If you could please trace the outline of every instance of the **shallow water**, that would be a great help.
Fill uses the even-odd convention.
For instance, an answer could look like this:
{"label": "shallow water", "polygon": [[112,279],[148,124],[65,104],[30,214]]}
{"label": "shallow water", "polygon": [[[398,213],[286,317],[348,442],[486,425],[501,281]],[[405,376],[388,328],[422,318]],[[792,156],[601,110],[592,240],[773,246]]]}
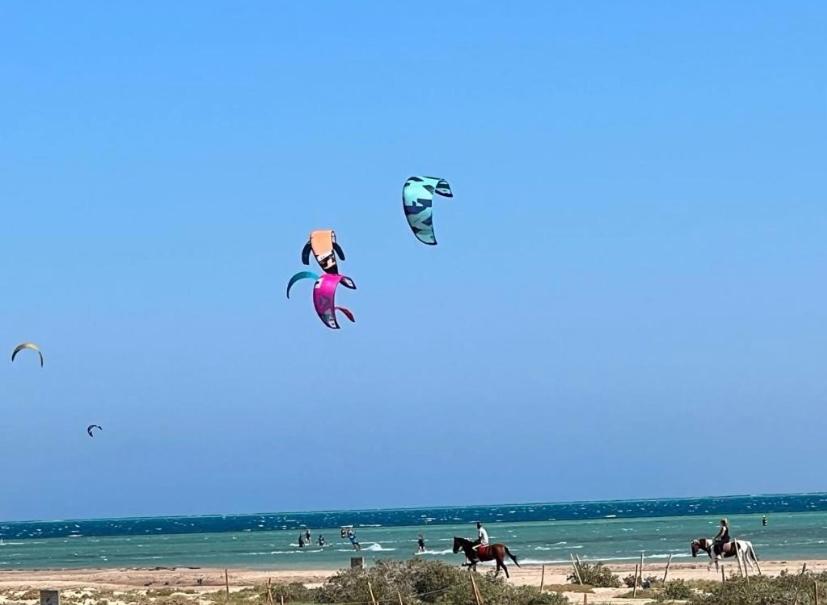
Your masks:
{"label": "shallow water", "polygon": [[[316,569],[346,567],[355,551],[339,535],[339,525],[353,524],[367,560],[413,557],[419,532],[425,535],[427,547],[424,558],[459,562],[462,556],[451,553],[452,536],[475,536],[474,520],[481,519],[487,524],[492,541],[503,542],[525,563],[567,563],[570,551],[583,558],[607,561],[634,561],[644,551],[648,560],[664,559],[671,553],[676,561],[690,558],[689,543],[693,537],[714,535],[720,516],[728,515],[733,536],[752,540],[761,559],[827,558],[827,494],[806,495],[501,506],[198,517],[115,519],[0,524],[0,569],[176,566]],[[324,548],[313,545],[300,549],[297,545],[299,528],[309,527],[315,539],[322,532],[330,544]],[[761,526],[762,514],[768,514],[768,527]]]}

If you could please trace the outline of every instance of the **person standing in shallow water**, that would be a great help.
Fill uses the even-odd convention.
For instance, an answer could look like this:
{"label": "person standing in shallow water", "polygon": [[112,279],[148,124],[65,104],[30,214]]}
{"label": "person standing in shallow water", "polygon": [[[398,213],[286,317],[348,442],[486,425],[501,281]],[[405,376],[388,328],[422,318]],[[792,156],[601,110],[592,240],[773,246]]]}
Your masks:
{"label": "person standing in shallow water", "polygon": [[422,533],[420,533],[418,537],[417,544],[418,542],[418,552],[423,553],[425,552],[425,542],[424,537]]}

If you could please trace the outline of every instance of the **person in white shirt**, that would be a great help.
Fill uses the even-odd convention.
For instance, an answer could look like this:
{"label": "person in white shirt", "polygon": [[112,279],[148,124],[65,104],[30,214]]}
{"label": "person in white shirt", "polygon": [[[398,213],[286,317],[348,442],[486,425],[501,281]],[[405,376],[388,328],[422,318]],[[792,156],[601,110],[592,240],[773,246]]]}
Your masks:
{"label": "person in white shirt", "polygon": [[477,544],[474,547],[475,550],[478,550],[480,546],[489,546],[489,538],[487,530],[482,526],[481,522],[477,522],[478,536]]}

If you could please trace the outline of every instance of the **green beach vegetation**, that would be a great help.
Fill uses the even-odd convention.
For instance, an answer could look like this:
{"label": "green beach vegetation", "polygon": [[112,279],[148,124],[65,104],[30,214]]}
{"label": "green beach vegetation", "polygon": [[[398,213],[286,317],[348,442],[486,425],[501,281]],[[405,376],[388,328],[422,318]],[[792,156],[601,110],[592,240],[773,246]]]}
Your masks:
{"label": "green beach vegetation", "polygon": [[620,579],[612,572],[610,568],[601,562],[595,563],[577,563],[577,575],[573,572],[567,576],[567,580],[573,584],[582,584],[586,586],[608,588],[617,588],[622,585]]}
{"label": "green beach vegetation", "polygon": [[[416,559],[404,562],[394,561],[380,562],[368,569],[354,569],[341,571],[320,585],[309,587],[300,583],[270,584],[234,589],[227,594],[224,590],[200,591],[170,587],[127,590],[67,589],[61,592],[62,605],[279,605],[345,605],[446,605],[472,605],[476,603],[471,577],[484,605],[568,605],[582,600],[570,594],[571,602],[563,593],[590,593],[593,586],[579,585],[547,586],[543,592],[533,586],[515,586],[491,573],[475,573],[439,562]],[[827,602],[827,572],[782,573],[778,576],[729,577],[725,582],[706,580],[674,580],[654,583],[648,588],[639,588],[633,601],[633,590],[621,595],[611,591],[594,597],[597,604],[602,597],[628,599],[632,602],[650,605],[676,603],[691,605],[814,605]],[[4,605],[37,605],[39,592],[35,590],[6,590],[0,590],[0,602]],[[595,563],[588,570],[594,574],[585,576],[595,582],[607,583],[607,566]]]}

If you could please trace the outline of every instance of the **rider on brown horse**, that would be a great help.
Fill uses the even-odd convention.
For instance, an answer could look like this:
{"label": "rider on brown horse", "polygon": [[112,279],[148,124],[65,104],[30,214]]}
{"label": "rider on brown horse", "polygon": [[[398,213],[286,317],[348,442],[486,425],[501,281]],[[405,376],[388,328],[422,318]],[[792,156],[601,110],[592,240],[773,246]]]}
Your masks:
{"label": "rider on brown horse", "polygon": [[483,527],[481,522],[477,522],[476,525],[478,532],[478,538],[475,542],[474,549],[478,554],[483,554],[487,551],[489,544],[489,537],[486,529]]}
{"label": "rider on brown horse", "polygon": [[508,547],[502,544],[495,544],[486,546],[484,550],[478,542],[455,536],[453,543],[453,552],[457,553],[462,549],[471,569],[475,571],[477,562],[496,561],[496,575],[503,569],[508,579],[509,573],[504,562],[505,557],[508,556],[513,561],[515,565],[519,566],[517,559],[509,550]]}

